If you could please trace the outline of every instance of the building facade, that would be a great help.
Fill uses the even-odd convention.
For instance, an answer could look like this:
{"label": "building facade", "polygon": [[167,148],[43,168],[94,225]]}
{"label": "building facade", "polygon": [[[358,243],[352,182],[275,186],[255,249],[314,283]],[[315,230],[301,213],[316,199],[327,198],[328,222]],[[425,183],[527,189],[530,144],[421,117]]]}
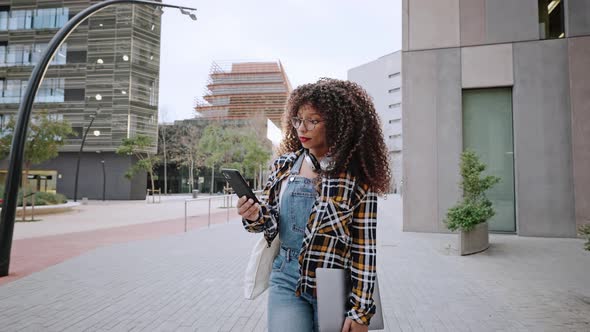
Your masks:
{"label": "building facade", "polygon": [[206,90],[203,97],[204,102],[197,102],[196,110],[199,115],[206,118],[223,119],[249,119],[260,116],[264,121],[268,117],[277,127],[281,128],[281,118],[285,108],[287,100],[292,88],[284,68],[280,61],[266,61],[264,62],[213,62]]}
{"label": "building facade", "polygon": [[466,149],[474,150],[488,166],[487,172],[500,177],[502,181],[488,193],[496,208],[496,215],[490,222],[490,230],[529,236],[576,237],[576,226],[590,222],[590,86],[590,2],[583,0],[403,0],[403,44],[402,67],[403,75],[404,189],[404,231],[446,232],[444,220],[447,209],[461,198],[459,167],[460,153]]}
{"label": "building facade", "polygon": [[395,193],[400,193],[402,188],[402,130],[402,97],[401,87],[401,50],[381,57],[376,60],[348,70],[348,79],[361,85],[369,94],[373,99],[376,109],[381,121],[382,129],[385,141],[388,148],[391,171],[392,171],[392,180],[390,192]]}
{"label": "building facade", "polygon": [[[35,111],[45,111],[71,123],[74,133],[61,149],[58,158],[33,167],[31,185],[39,187],[39,181],[49,181],[49,191],[56,191],[73,198],[75,169],[83,134],[94,115],[94,121],[85,143],[81,161],[77,198],[86,197],[93,199],[102,197],[102,165],[104,160],[107,199],[145,199],[147,178],[145,174],[138,175],[131,181],[124,178],[125,170],[136,161],[131,157],[115,155],[115,151],[124,139],[140,134],[150,136],[154,142],[149,152],[157,152],[157,115],[160,50],[160,13],[151,6],[139,5],[115,5],[96,13],[81,24],[65,41],[51,63],[36,98]],[[15,115],[31,72],[52,37],[69,19],[95,2],[90,0],[43,1],[39,0],[0,0],[0,124],[7,124],[8,118]],[[4,182],[7,162],[0,163],[0,181]]]}

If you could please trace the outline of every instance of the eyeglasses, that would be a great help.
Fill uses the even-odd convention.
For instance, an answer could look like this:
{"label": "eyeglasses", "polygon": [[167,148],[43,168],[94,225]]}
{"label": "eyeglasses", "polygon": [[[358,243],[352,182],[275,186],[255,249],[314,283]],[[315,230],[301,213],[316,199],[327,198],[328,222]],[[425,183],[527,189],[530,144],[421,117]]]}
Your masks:
{"label": "eyeglasses", "polygon": [[297,117],[293,117],[292,119],[291,117],[291,123],[295,129],[298,129],[302,122],[304,124],[304,128],[309,131],[315,129],[316,125],[321,122],[323,122],[323,120],[305,119],[301,119]]}

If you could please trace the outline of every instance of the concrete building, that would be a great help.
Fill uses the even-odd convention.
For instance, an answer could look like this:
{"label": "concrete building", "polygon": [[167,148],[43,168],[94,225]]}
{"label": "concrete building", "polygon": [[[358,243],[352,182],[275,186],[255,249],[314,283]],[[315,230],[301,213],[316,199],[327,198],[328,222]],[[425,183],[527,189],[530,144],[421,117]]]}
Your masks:
{"label": "concrete building", "polygon": [[401,50],[381,57],[373,61],[348,70],[348,80],[358,83],[366,90],[373,99],[376,109],[381,121],[384,137],[389,151],[390,165],[392,172],[391,192],[400,192],[401,188],[402,172],[402,124],[401,59]]}
{"label": "concrete building", "polygon": [[[84,146],[79,175],[78,198],[85,197],[93,199],[102,197],[102,160],[105,164],[106,199],[145,199],[147,179],[145,174],[138,175],[131,181],[124,178],[123,174],[135,161],[132,157],[115,155],[115,151],[123,139],[142,133],[154,139],[150,152],[156,152],[158,90],[160,50],[160,13],[150,6],[138,5],[115,5],[107,8],[90,17],[71,34],[60,49],[49,68],[37,96],[35,110],[45,110],[59,118],[66,120],[72,125],[75,136],[67,139],[58,158],[34,167],[30,181],[31,186],[73,197],[76,163],[83,133],[89,125],[91,116],[98,112]],[[0,126],[5,125],[10,117],[15,115],[30,74],[49,41],[68,19],[95,2],[91,0],[62,0],[58,1],[36,0],[0,0]],[[5,181],[7,161],[0,161],[0,183]]]}
{"label": "concrete building", "polygon": [[286,102],[292,88],[284,68],[280,61],[250,62],[240,62],[224,61],[222,62],[213,62],[206,90],[203,97],[204,102],[199,102],[196,107],[197,113],[206,118],[223,119],[250,119],[257,116],[270,119],[276,126],[281,127],[281,118],[285,108]]}
{"label": "concrete building", "polygon": [[445,232],[446,228],[443,222],[447,209],[460,199],[459,156],[465,148],[474,149],[487,165],[489,173],[500,176],[502,180],[489,194],[498,212],[489,225],[492,231],[513,233],[528,236],[575,237],[577,225],[590,222],[590,86],[590,3],[586,0],[403,0],[403,42],[402,69],[403,75],[404,189],[404,231]]}

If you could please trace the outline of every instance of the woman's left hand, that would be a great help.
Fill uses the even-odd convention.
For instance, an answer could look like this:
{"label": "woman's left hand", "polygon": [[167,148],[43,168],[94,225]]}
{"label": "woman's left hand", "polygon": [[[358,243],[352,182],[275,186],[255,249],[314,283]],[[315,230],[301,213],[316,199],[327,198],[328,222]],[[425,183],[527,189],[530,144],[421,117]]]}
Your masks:
{"label": "woman's left hand", "polygon": [[342,332],[367,332],[368,330],[368,326],[366,325],[360,324],[356,322],[349,318],[346,318],[342,330]]}

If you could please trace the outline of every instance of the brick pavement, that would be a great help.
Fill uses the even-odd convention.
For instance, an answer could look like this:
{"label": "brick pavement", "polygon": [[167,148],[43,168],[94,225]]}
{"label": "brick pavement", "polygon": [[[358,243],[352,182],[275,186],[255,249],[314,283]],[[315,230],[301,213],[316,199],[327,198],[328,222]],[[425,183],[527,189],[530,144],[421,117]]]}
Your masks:
{"label": "brick pavement", "polygon": [[[244,232],[239,221],[234,219],[230,224],[215,225],[211,228],[104,246],[20,279],[0,286],[0,330],[10,331],[264,331],[266,318],[266,294],[254,301],[242,300],[242,278],[248,252],[258,236]],[[387,331],[590,331],[590,253],[583,251],[581,239],[526,238],[507,235],[491,235],[492,247],[484,253],[465,257],[457,256],[456,234],[401,233],[401,204],[397,198],[380,201],[378,265]]]}
{"label": "brick pavement", "polygon": [[[69,259],[91,250],[104,246],[119,243],[150,239],[184,232],[185,222],[184,218],[139,224],[80,232],[13,240],[10,270],[9,276],[0,278],[0,285],[10,282]],[[187,230],[207,227],[209,223],[214,224],[221,224],[227,221],[229,217],[236,218],[235,208],[228,211],[212,211],[211,220],[205,215],[187,217]]]}

